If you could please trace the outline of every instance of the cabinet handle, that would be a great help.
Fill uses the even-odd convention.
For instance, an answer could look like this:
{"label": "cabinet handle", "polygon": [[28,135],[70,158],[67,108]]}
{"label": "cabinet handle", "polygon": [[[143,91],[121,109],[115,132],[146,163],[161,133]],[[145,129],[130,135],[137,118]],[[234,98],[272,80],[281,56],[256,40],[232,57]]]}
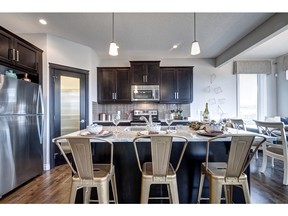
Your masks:
{"label": "cabinet handle", "polygon": [[143,75],[142,78],[143,83],[145,83],[145,75]]}
{"label": "cabinet handle", "polygon": [[117,93],[113,93],[115,94],[114,99],[117,100]]}
{"label": "cabinet handle", "polygon": [[15,49],[12,49],[12,60],[15,60]]}
{"label": "cabinet handle", "polygon": [[175,99],[179,99],[178,91],[176,94],[177,98]]}
{"label": "cabinet handle", "polygon": [[16,54],[16,61],[20,62],[19,61],[19,51],[17,49]]}
{"label": "cabinet handle", "polygon": [[145,81],[147,84],[148,80],[148,75],[145,75]]}
{"label": "cabinet handle", "polygon": [[178,93],[174,92],[174,99],[177,99],[177,94]]}
{"label": "cabinet handle", "polygon": [[114,93],[112,93],[112,99],[114,99]]}

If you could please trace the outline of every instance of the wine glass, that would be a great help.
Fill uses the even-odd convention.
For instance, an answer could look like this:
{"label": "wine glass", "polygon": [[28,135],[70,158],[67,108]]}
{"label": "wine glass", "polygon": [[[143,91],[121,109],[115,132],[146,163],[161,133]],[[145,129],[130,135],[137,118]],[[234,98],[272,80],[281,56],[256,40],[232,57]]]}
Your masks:
{"label": "wine glass", "polygon": [[112,121],[113,123],[116,127],[116,129],[114,133],[117,135],[118,133],[119,135],[118,129],[118,125],[120,121],[120,116],[117,112],[116,114],[112,114]]}
{"label": "wine glass", "polygon": [[166,114],[165,115],[165,122],[167,123],[168,127],[167,131],[169,134],[170,130],[170,126],[172,123],[174,119],[174,117],[172,113],[168,113]]}

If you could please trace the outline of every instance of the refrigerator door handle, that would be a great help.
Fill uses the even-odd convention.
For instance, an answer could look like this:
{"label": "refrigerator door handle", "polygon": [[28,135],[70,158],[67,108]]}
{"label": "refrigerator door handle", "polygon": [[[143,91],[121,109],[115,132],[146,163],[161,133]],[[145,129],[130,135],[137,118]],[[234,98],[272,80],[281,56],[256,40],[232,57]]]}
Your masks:
{"label": "refrigerator door handle", "polygon": [[[36,109],[37,114],[44,114],[44,108],[43,95],[42,90],[40,85],[39,88],[37,99],[37,111]],[[39,113],[39,109],[40,107],[41,111]]]}
{"label": "refrigerator door handle", "polygon": [[[39,85],[39,89],[37,99],[37,127],[38,133],[40,144],[44,143],[43,142],[44,128],[44,112],[43,97],[42,90],[40,86]],[[39,105],[41,110],[39,113]]]}

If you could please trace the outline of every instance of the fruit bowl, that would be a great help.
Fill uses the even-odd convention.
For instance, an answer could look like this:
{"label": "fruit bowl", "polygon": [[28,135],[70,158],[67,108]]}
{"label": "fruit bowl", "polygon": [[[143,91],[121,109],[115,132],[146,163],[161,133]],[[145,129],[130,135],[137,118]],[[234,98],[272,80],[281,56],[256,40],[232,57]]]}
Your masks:
{"label": "fruit bowl", "polygon": [[87,130],[92,134],[98,134],[102,131],[103,127],[102,125],[94,124],[87,126]]}
{"label": "fruit bowl", "polygon": [[211,124],[213,125],[206,124],[205,127],[205,131],[209,133],[210,132],[218,132],[222,131],[222,126],[217,124]]}
{"label": "fruit bowl", "polygon": [[161,124],[151,124],[153,125],[148,125],[147,128],[148,132],[153,133],[159,133],[161,129]]}

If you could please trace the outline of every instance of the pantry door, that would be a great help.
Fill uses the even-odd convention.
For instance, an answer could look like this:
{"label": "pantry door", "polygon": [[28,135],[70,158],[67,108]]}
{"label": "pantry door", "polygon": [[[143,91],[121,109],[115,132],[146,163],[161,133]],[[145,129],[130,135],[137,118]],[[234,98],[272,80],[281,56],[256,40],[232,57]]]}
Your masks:
{"label": "pantry door", "polygon": [[[51,91],[50,89],[51,94],[50,107],[51,110],[50,115],[50,130],[51,138],[60,136],[76,131],[86,128],[88,121],[88,71],[54,64],[49,64],[50,69]],[[51,143],[51,152],[54,152],[51,155],[51,165],[55,166],[64,162],[63,157],[60,153],[55,144]]]}

